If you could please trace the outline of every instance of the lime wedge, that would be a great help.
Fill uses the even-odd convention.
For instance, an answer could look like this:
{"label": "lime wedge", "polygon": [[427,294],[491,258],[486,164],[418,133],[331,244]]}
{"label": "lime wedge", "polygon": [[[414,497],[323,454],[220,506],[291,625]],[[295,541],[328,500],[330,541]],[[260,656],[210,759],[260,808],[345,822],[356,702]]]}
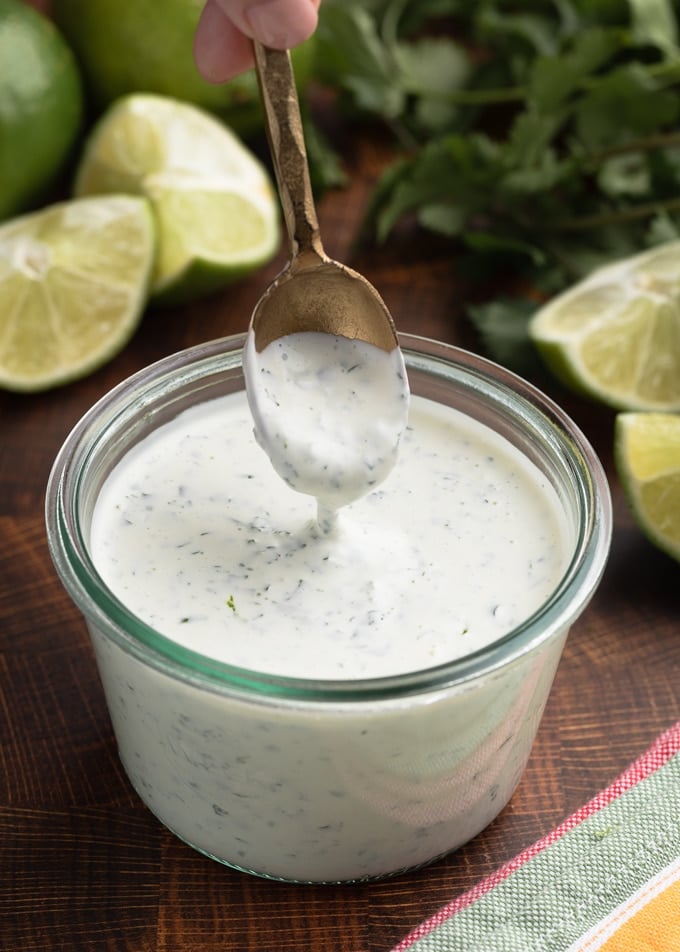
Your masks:
{"label": "lime wedge", "polygon": [[280,238],[278,204],[268,176],[262,164],[232,132],[218,120],[192,105],[159,95],[133,94],[117,101],[100,120],[90,136],[75,180],[76,195],[121,192],[142,194],[150,200],[156,217],[158,248],[150,293],[167,304],[190,300],[245,276],[265,264],[277,251]]}
{"label": "lime wedge", "polygon": [[147,201],[133,196],[109,196],[64,202],[0,225],[0,387],[20,391],[39,391],[80,378],[114,356],[129,339],[139,323],[146,300],[148,283],[154,256],[154,223]]}
{"label": "lime wedge", "polygon": [[680,241],[673,241],[598,269],[587,278],[548,302],[533,317],[530,324],[530,334],[546,363],[566,385],[603,403],[623,410],[680,411]]}
{"label": "lime wedge", "polygon": [[651,542],[680,561],[680,415],[652,413],[622,413],[617,416],[615,431],[615,457],[617,469],[634,517]]}

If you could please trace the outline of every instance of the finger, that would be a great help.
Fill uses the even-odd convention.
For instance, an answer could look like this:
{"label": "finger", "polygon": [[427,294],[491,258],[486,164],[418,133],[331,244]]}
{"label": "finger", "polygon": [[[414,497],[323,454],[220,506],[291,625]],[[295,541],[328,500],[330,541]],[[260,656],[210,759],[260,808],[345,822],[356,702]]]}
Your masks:
{"label": "finger", "polygon": [[303,42],[313,33],[317,26],[319,0],[251,0],[247,2],[235,0],[212,0],[220,5],[221,9],[243,33],[267,46],[279,49],[291,48]]}
{"label": "finger", "polygon": [[223,83],[253,66],[253,54],[251,39],[243,33],[225,13],[217,0],[208,0],[201,14],[194,38],[194,56],[197,67],[204,79],[212,83]]}

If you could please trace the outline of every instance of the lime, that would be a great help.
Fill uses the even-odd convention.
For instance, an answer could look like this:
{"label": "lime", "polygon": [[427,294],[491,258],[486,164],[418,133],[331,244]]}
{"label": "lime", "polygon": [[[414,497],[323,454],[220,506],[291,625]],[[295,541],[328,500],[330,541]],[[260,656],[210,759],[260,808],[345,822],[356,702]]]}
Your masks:
{"label": "lime", "polygon": [[138,323],[143,309],[154,252],[153,219],[147,202],[139,197],[109,196],[60,203],[12,220],[0,226],[0,386],[17,391],[39,391],[81,377],[114,356],[130,338]]}
{"label": "lime", "polygon": [[[95,108],[100,111],[121,96],[137,92],[150,92],[187,101],[218,114],[241,136],[248,136],[261,126],[261,105],[254,69],[224,84],[216,85],[204,81],[194,64],[193,51],[194,34],[205,0],[52,0],[52,14],[77,55]],[[311,72],[314,50],[314,38],[292,51],[298,87],[304,88]]]}
{"label": "lime", "polygon": [[156,217],[158,247],[152,282],[152,294],[167,304],[190,300],[233,281],[264,265],[278,249],[280,233],[277,201],[266,170],[245,145],[215,117],[187,103],[150,94],[139,94],[119,99],[99,120],[88,140],[75,182],[76,195],[116,192],[141,193],[150,199]]}
{"label": "lime", "polygon": [[79,72],[73,55],[54,25],[39,13],[17,0],[0,0],[0,220],[25,210],[40,200],[61,170],[77,138],[82,119],[82,90]]}
{"label": "lime", "polygon": [[680,415],[630,412],[617,415],[615,431],[615,456],[617,469],[633,513],[638,523],[651,542],[680,561]]}
{"label": "lime", "polygon": [[623,410],[680,411],[680,241],[672,241],[600,268],[575,286],[551,300],[534,315],[530,324],[530,334],[547,364],[565,384],[606,404]]}

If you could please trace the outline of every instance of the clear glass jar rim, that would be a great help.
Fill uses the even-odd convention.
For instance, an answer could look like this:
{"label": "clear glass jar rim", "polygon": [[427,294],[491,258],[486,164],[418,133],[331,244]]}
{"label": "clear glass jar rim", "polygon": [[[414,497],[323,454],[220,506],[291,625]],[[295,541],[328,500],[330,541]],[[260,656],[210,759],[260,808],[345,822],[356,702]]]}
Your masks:
{"label": "clear glass jar rim", "polygon": [[124,409],[144,398],[149,409],[153,408],[153,391],[172,392],[172,380],[186,381],[190,367],[197,381],[208,369],[224,369],[230,354],[238,368],[245,335],[239,334],[201,344],[166,357],[126,379],[101,398],[81,419],[67,437],[54,462],[46,493],[46,523],[51,556],[64,587],[86,618],[127,651],[169,675],[217,693],[238,693],[265,699],[325,702],[360,702],[430,692],[467,681],[505,665],[557,631],[567,628],[587,604],[601,577],[608,556],[612,527],[611,503],[606,475],[590,443],[566,413],[536,387],[499,365],[463,349],[423,337],[399,333],[409,370],[422,359],[428,364],[452,367],[466,376],[467,387],[496,395],[501,404],[530,414],[545,437],[549,435],[570,462],[579,507],[579,530],[570,564],[554,593],[532,616],[500,638],[471,654],[433,667],[402,674],[352,681],[316,680],[271,674],[236,667],[210,658],[179,645],[134,616],[107,588],[90,560],[78,513],[84,466],[106,439],[107,430]]}

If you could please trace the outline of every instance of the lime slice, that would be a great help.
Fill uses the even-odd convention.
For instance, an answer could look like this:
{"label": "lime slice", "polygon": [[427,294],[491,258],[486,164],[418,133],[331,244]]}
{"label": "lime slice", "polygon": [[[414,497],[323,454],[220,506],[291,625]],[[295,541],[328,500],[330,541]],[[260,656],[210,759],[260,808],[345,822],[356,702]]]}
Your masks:
{"label": "lime slice", "polygon": [[547,364],[566,385],[613,407],[625,410],[680,411],[680,241],[673,241],[598,269],[587,278],[547,303],[533,317],[530,324],[530,334]]}
{"label": "lime slice", "polygon": [[79,195],[113,192],[141,193],[150,199],[157,222],[158,249],[152,281],[152,295],[166,303],[177,303],[195,298],[246,275],[265,264],[277,252],[280,240],[278,206],[268,175],[259,161],[223,123],[195,106],[152,94],[135,94],[119,100],[100,120],[89,139],[76,179],[75,192]]}
{"label": "lime slice", "polygon": [[622,413],[617,416],[615,431],[615,456],[617,469],[632,511],[639,525],[652,543],[680,560],[680,415],[652,413]]}
{"label": "lime slice", "polygon": [[0,387],[20,391],[43,390],[81,377],[114,356],[126,343],[138,325],[145,302],[154,252],[153,218],[146,200],[130,196],[109,196],[65,202],[12,220],[0,227]]}

